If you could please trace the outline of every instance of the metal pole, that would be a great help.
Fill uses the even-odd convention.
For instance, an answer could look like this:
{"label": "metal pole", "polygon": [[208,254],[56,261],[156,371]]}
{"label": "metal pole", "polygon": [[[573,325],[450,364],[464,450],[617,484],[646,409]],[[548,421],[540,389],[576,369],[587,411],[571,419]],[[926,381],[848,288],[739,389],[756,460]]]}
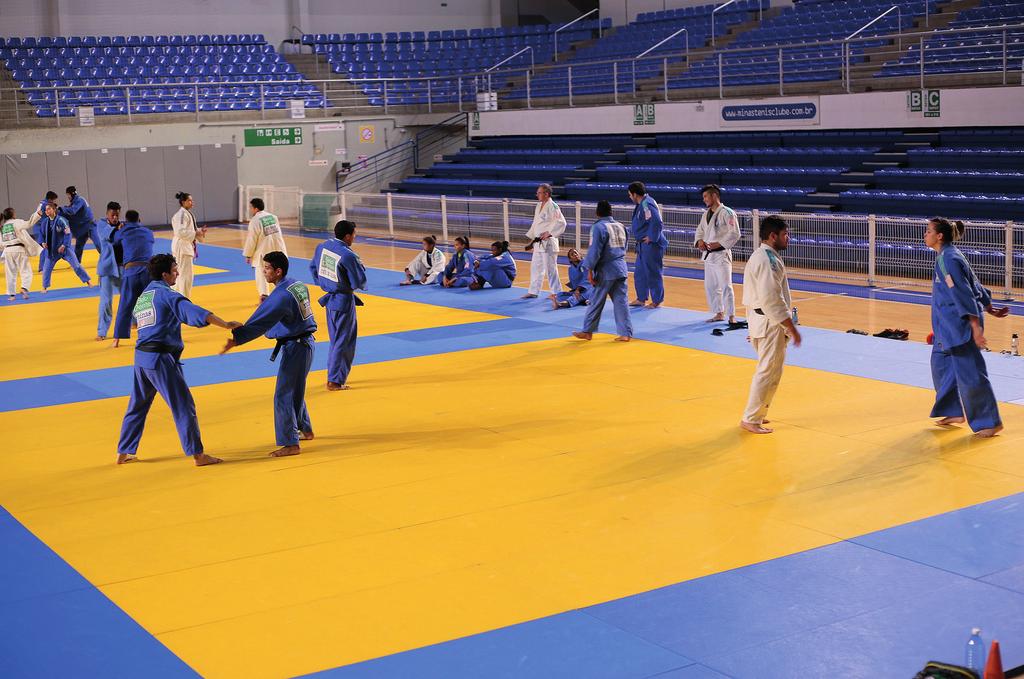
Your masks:
{"label": "metal pole", "polygon": [[322,84],[322,113],[325,118],[326,116],[326,110],[328,105],[327,90],[327,83],[325,80]]}
{"label": "metal pole", "polygon": [[926,27],[930,25],[929,18],[929,0],[925,0],[924,3],[925,12],[924,13],[925,25]]}
{"label": "metal pole", "polygon": [[448,232],[447,200],[445,195],[441,195],[440,200],[442,227],[442,239],[444,243],[447,243],[449,239]]}
{"label": "metal pole", "polygon": [[[59,101],[59,90],[55,86],[54,91],[54,104],[56,119],[57,126],[60,127],[61,125],[60,104]],[[129,120],[130,123],[130,117]]]}
{"label": "metal pole", "polygon": [[719,52],[718,57],[718,65],[719,87],[719,91],[720,99],[724,98],[723,75],[723,63],[722,54],[723,53]]}
{"label": "metal pole", "polygon": [[432,113],[432,90],[431,81],[429,78],[427,81],[427,85],[428,113]]}
{"label": "metal pole", "polygon": [[340,200],[341,214],[341,220],[347,220],[347,195],[345,191],[342,191]]}
{"label": "metal pole", "polygon": [[509,216],[509,199],[507,198],[502,199],[503,217],[503,239],[508,242],[510,237]]}
{"label": "metal pole", "polygon": [[632,97],[636,100],[636,75],[635,73],[636,59],[631,60],[632,82]]}
{"label": "metal pole", "polygon": [[527,107],[528,109],[532,108],[531,95],[531,75],[529,71],[526,74],[526,95]]}
{"label": "metal pole", "polygon": [[569,107],[573,107],[573,101],[572,78],[572,66],[568,66],[568,103]]}
{"label": "metal pole", "polygon": [[384,111],[386,115],[388,112],[388,99],[387,80],[383,80],[383,97]]}
{"label": "metal pole", "polygon": [[779,93],[781,97],[784,93],[784,77],[783,56],[783,52],[781,46],[778,50],[778,63],[779,85]]}
{"label": "metal pole", "polygon": [[260,106],[261,114],[261,119],[266,119],[265,94],[264,84],[260,82],[259,89]]}
{"label": "metal pole", "polygon": [[20,125],[20,116],[18,100],[18,94],[16,91],[14,94],[14,106],[15,112],[16,124]]}
{"label": "metal pole", "polygon": [[925,42],[923,37],[922,37],[919,44],[920,50],[920,88],[924,90],[925,82]]}
{"label": "metal pole", "polygon": [[457,80],[458,90],[458,111],[461,112],[463,111],[463,106],[462,81],[462,76],[460,75]]}
{"label": "metal pole", "polygon": [[1007,220],[1005,227],[1005,255],[1004,259],[1005,263],[1005,295],[1006,299],[1011,299],[1013,291],[1013,269],[1014,221]]}
{"label": "metal pole", "polygon": [[581,246],[582,211],[582,201],[576,201],[575,206],[575,248],[578,250]]}
{"label": "metal pole", "polygon": [[663,57],[663,78],[664,100],[665,102],[669,102],[669,95],[668,72],[668,62],[667,57]]}
{"label": "metal pole", "polygon": [[867,282],[868,286],[874,286],[876,279],[876,244],[877,240],[876,217],[873,213],[868,216],[868,236],[869,242],[868,263]]}
{"label": "metal pole", "polygon": [[195,108],[196,122],[199,122],[200,118],[200,105],[198,84],[194,84],[194,100]]}
{"label": "metal pole", "polygon": [[392,199],[393,194],[389,192],[386,194],[387,198],[386,200],[387,206],[387,214],[389,234],[392,238],[394,235],[393,202]]}
{"label": "metal pole", "polygon": [[1007,85],[1007,32],[1004,28],[1002,32],[1002,84]]}
{"label": "metal pole", "polygon": [[619,103],[618,90],[618,63],[616,60],[613,64],[613,91],[614,103],[617,104]]}
{"label": "metal pole", "polygon": [[127,114],[129,123],[133,122],[132,121],[132,106],[130,92],[130,88],[125,86],[125,93]]}

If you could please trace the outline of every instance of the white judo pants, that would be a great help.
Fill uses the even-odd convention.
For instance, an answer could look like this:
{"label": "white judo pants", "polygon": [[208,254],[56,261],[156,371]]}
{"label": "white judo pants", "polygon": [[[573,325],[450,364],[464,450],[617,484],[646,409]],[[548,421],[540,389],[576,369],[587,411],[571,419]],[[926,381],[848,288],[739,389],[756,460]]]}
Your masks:
{"label": "white judo pants", "polygon": [[727,317],[735,317],[735,300],[732,281],[732,259],[730,250],[709,253],[704,262],[705,275],[704,279],[706,296],[709,308],[714,315],[723,314]]}
{"label": "white judo pants", "polygon": [[27,291],[31,288],[33,272],[29,256],[23,246],[18,245],[6,247],[3,254],[5,266],[7,294],[13,297],[19,290],[17,283],[20,276],[20,287]]}
{"label": "white judo pants", "polygon": [[179,272],[179,276],[173,288],[185,297],[190,298],[194,280],[193,265],[194,257],[187,256],[183,256],[176,259]]}
{"label": "white judo pants", "polygon": [[[409,271],[414,281],[422,281],[423,278],[429,270],[426,265],[418,260],[414,260],[409,268]],[[436,273],[428,275],[425,284],[435,284],[438,274]]]}
{"label": "white judo pants", "polygon": [[542,289],[545,278],[552,293],[558,293],[562,291],[562,285],[559,277],[557,265],[558,250],[547,251],[541,249],[541,244],[537,243],[532,252],[529,294],[538,295]]}
{"label": "white judo pants", "polygon": [[270,285],[267,281],[264,275],[262,265],[259,267],[254,267],[255,275],[255,280],[257,285],[258,293],[261,297],[269,296],[270,292]]}
{"label": "white judo pants", "polygon": [[748,402],[743,417],[743,421],[754,424],[761,424],[764,420],[781,380],[784,364],[787,345],[787,337],[783,325],[769,325],[765,337],[750,339],[758,357],[758,361],[751,385]]}

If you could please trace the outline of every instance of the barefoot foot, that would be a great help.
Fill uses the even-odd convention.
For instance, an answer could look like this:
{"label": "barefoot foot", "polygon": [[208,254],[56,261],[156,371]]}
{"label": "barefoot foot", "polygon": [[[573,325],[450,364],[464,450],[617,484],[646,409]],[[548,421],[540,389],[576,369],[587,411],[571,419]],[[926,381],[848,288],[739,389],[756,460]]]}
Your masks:
{"label": "barefoot foot", "polygon": [[194,462],[196,466],[206,466],[220,463],[224,460],[204,453],[200,453],[193,456]]}
{"label": "barefoot foot", "polygon": [[306,432],[299,432],[299,440],[301,441],[305,440],[306,441],[314,439],[314,432],[310,431]]}
{"label": "barefoot foot", "polygon": [[135,454],[117,454],[117,465],[126,464],[138,460]]}
{"label": "barefoot foot", "polygon": [[592,333],[579,331],[576,331],[571,334],[576,338],[584,340],[592,340]]}
{"label": "barefoot foot", "polygon": [[627,342],[631,341],[632,338],[629,336],[621,336],[621,335],[615,337],[614,341],[621,342]]}
{"label": "barefoot foot", "polygon": [[947,426],[955,424],[961,424],[966,421],[965,417],[961,416],[951,417],[945,417],[941,418],[935,422],[936,425],[941,426]]}
{"label": "barefoot foot", "polygon": [[297,455],[300,453],[300,449],[298,445],[292,446],[285,446],[271,452],[268,456],[276,457],[280,457]]}
{"label": "barefoot foot", "polygon": [[647,301],[643,300],[635,299],[634,301],[630,302],[628,306],[633,307],[643,307]]}
{"label": "barefoot foot", "polygon": [[760,424],[752,423],[744,421],[741,421],[740,426],[743,430],[756,434],[768,434],[773,433],[773,429],[764,427]]}
{"label": "barefoot foot", "polygon": [[978,438],[991,438],[997,435],[1004,427],[1000,424],[995,427],[986,429],[980,430],[974,434]]}
{"label": "barefoot foot", "polygon": [[349,385],[332,382],[327,382],[326,387],[328,391],[335,391],[346,390],[350,389]]}

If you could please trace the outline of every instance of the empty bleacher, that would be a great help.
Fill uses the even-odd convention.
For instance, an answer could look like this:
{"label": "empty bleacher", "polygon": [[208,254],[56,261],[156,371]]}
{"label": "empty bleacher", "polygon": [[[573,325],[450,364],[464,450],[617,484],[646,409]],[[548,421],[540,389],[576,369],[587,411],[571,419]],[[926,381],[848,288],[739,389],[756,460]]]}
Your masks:
{"label": "empty bleacher", "polygon": [[557,198],[586,201],[601,199],[623,200],[629,181],[644,181],[658,200],[670,205],[701,206],[700,186],[711,182],[722,186],[726,203],[734,207],[790,211],[809,210],[915,216],[926,216],[937,213],[995,220],[1019,219],[1024,207],[1024,127],[933,132],[896,130],[711,133],[486,138],[473,140],[470,146],[394,186],[397,192],[457,196],[532,198],[538,182],[552,183]]}
{"label": "empty bleacher", "polygon": [[205,111],[258,110],[287,108],[291,99],[304,99],[308,107],[324,104],[315,86],[308,84],[260,34],[229,35],[93,36],[80,37],[0,38],[0,56],[37,117],[72,116],[80,105],[94,106],[95,115],[122,115],[128,113],[179,113]]}

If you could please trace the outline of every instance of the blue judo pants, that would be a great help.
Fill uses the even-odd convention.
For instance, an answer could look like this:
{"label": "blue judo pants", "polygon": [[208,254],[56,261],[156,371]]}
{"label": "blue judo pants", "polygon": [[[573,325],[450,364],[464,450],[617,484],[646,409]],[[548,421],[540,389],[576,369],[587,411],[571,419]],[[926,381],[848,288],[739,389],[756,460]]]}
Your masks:
{"label": "blue judo pants", "polygon": [[139,297],[151,281],[146,265],[125,268],[120,283],[120,296],[114,328],[113,338],[124,339],[130,338],[134,307]]}
{"label": "blue judo pants", "polygon": [[330,309],[326,310],[330,343],[327,370],[327,378],[330,383],[345,384],[354,362],[357,340],[357,321],[355,299],[353,295],[346,295],[342,298],[346,300],[344,308],[338,310]]}
{"label": "blue judo pants", "polygon": [[575,291],[569,291],[556,293],[556,298],[558,302],[568,302],[570,308],[587,304],[589,298],[593,290],[587,290],[577,297]]}
{"label": "blue judo pants", "polygon": [[98,318],[97,337],[105,337],[109,330],[113,317],[113,308],[112,303],[115,290],[119,291],[121,286],[122,272],[119,267],[119,273],[115,276],[100,276],[100,282],[99,287],[100,291],[98,313]]}
{"label": "blue judo pants", "polygon": [[592,333],[597,332],[606,299],[610,296],[612,300],[617,334],[621,336],[633,337],[633,331],[628,304],[628,294],[626,278],[619,278],[608,280],[599,280],[593,289],[590,297],[584,322],[583,332]]}
{"label": "blue judo pants", "polygon": [[637,299],[642,302],[646,302],[649,298],[655,304],[660,304],[664,301],[665,291],[663,277],[663,263],[665,248],[656,243],[647,243],[637,242],[636,247],[636,258],[634,274],[634,284]]}
{"label": "blue judo pants", "polygon": [[489,283],[494,288],[511,288],[514,278],[509,276],[503,270],[497,269],[488,273],[486,277],[479,273],[475,274],[476,279],[480,284]]}
{"label": "blue judo pants", "polygon": [[144,428],[146,419],[156,394],[159,393],[170,408],[184,453],[191,456],[204,452],[194,401],[184,377],[182,366],[177,357],[168,353],[151,354],[154,359],[150,361],[149,356],[143,357],[146,363],[152,363],[152,368],[139,366],[141,352],[136,352],[133,387],[128,407],[123,422],[118,447],[118,454],[136,454]]}
{"label": "blue judo pants", "polygon": [[965,417],[973,431],[992,428],[1001,424],[997,403],[987,372],[987,368],[982,353],[973,340],[956,347],[942,347],[938,344],[932,345],[931,366],[936,399],[930,417]]}
{"label": "blue judo pants", "polygon": [[88,273],[84,270],[74,252],[69,248],[65,248],[64,253],[53,253],[53,256],[47,255],[46,259],[43,266],[43,289],[49,289],[53,270],[59,260],[63,259],[69,263],[75,273],[83,283],[88,283],[90,280]]}
{"label": "blue judo pants", "polygon": [[302,339],[288,341],[281,346],[279,366],[274,395],[274,416],[276,440],[278,446],[295,446],[299,444],[298,432],[312,432],[312,426],[304,398],[307,378],[312,364],[315,339],[311,336]]}
{"label": "blue judo pants", "polygon": [[74,249],[76,257],[81,261],[86,243],[90,238],[93,242],[94,246],[98,251],[100,250],[99,237],[98,231],[94,224],[85,231],[73,234],[75,241]]}

